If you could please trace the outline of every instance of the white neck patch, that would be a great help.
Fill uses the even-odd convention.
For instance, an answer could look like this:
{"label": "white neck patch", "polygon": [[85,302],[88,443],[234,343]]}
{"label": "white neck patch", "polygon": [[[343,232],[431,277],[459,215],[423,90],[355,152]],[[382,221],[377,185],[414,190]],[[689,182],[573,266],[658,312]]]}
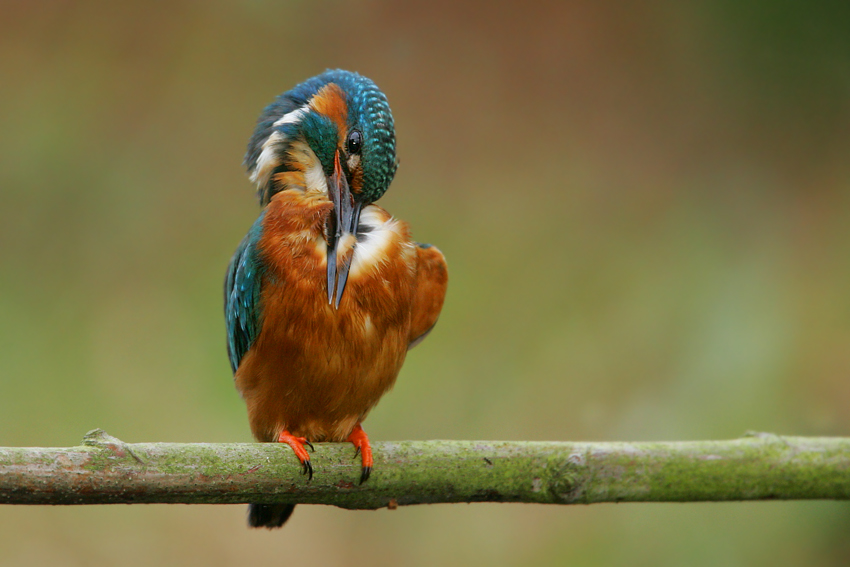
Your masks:
{"label": "white neck patch", "polygon": [[[265,187],[269,180],[271,173],[281,162],[280,152],[285,141],[286,137],[278,130],[274,130],[262,145],[262,148],[250,178],[251,182],[255,184],[258,189]],[[274,128],[287,124],[299,123],[308,112],[309,108],[309,103],[284,115],[273,123]]]}
{"label": "white neck patch", "polygon": [[351,267],[351,276],[355,277],[372,269],[377,265],[381,263],[385,252],[395,238],[400,236],[400,223],[379,207],[370,205],[363,208],[360,218],[360,226],[368,230],[358,235],[358,241],[354,248],[354,254]]}

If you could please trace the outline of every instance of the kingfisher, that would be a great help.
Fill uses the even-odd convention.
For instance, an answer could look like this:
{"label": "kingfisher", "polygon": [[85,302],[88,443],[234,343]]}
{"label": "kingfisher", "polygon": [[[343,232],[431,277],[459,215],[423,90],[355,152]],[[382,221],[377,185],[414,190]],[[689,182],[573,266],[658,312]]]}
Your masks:
{"label": "kingfisher", "polygon": [[[329,70],[290,89],[265,108],[248,143],[244,164],[260,200],[261,212],[238,247],[228,266],[225,282],[225,312],[228,353],[236,387],[246,403],[252,434],[257,441],[286,443],[293,450],[309,480],[314,474],[308,451],[315,442],[351,442],[361,459],[360,485],[369,479],[373,464],[372,448],[361,422],[395,382],[408,350],[424,339],[438,319],[447,290],[447,269],[444,256],[435,246],[413,242],[408,225],[374,204],[388,189],[397,169],[394,122],[386,96],[370,79],[346,70]],[[250,504],[248,526],[274,528],[282,526],[293,512],[294,504]]]}

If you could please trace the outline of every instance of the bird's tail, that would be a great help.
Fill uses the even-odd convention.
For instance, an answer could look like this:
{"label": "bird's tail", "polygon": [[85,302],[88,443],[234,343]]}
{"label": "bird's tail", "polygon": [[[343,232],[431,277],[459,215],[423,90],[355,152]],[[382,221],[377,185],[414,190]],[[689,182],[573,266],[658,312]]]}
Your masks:
{"label": "bird's tail", "polygon": [[248,519],[249,527],[255,528],[264,527],[269,529],[280,528],[289,518],[295,509],[295,504],[255,504],[249,504]]}

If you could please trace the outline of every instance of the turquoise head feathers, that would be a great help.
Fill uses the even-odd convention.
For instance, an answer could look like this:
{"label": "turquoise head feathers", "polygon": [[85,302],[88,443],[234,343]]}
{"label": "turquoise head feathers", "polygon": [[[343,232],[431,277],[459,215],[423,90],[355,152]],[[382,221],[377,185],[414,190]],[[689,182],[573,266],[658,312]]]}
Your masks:
{"label": "turquoise head feathers", "polygon": [[[374,202],[386,192],[397,170],[396,146],[393,117],[386,97],[371,80],[356,73],[342,70],[329,70],[298,85],[280,96],[262,112],[247,148],[244,163],[257,189],[261,204],[266,205],[273,195],[299,179],[306,185],[313,183],[322,185],[318,175],[311,175],[312,167],[319,166],[327,177],[333,174],[335,154],[339,152],[341,167],[350,185],[353,199],[364,204]],[[303,176],[286,176],[287,172],[301,172]],[[310,163],[314,156],[318,163]]]}

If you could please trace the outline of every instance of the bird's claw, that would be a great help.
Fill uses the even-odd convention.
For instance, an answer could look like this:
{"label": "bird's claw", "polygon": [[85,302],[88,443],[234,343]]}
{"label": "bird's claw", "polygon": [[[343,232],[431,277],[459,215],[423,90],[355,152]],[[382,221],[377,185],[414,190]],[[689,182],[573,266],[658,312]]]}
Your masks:
{"label": "bird's claw", "polygon": [[310,459],[307,459],[302,462],[302,475],[306,474],[308,477],[308,481],[312,480],[313,472],[313,468]]}
{"label": "bird's claw", "polygon": [[346,440],[355,446],[355,458],[360,454],[362,458],[361,461],[362,463],[361,474],[359,483],[362,484],[367,481],[370,476],[372,468],[373,460],[371,447],[367,435],[358,423]]}
{"label": "bird's claw", "polygon": [[303,444],[307,445],[310,448],[311,452],[315,452],[315,449],[313,445],[310,441],[305,438],[303,442]]}
{"label": "bird's claw", "polygon": [[304,446],[309,446],[311,450],[315,451],[311,442],[304,437],[295,437],[288,431],[284,430],[279,435],[278,442],[287,444],[291,447],[302,466],[302,474],[308,475],[308,481],[312,479],[313,471],[309,456]]}

